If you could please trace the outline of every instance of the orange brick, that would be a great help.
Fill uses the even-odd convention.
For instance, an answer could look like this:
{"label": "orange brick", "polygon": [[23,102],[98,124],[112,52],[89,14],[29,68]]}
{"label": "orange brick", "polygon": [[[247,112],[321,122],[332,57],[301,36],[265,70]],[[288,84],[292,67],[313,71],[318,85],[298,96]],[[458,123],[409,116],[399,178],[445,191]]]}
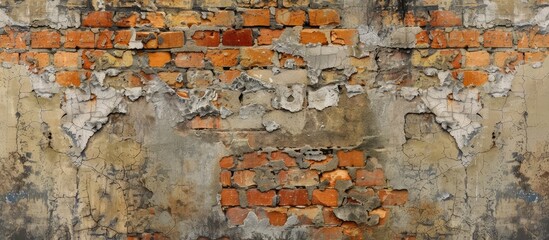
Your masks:
{"label": "orange brick", "polygon": [[217,31],[196,31],[192,36],[192,38],[197,46],[214,47],[215,47],[219,46],[220,42],[220,33]]}
{"label": "orange brick", "polygon": [[252,67],[272,66],[273,64],[272,60],[274,56],[275,52],[269,48],[241,48],[241,60],[240,65],[247,68]]}
{"label": "orange brick", "polygon": [[318,189],[314,189],[312,195],[312,203],[330,207],[337,207],[338,205],[338,191],[334,189],[326,189],[323,191]]}
{"label": "orange brick", "polygon": [[280,58],[280,65],[286,67],[286,63],[290,61],[292,61],[294,66],[301,67],[305,66],[305,62],[303,58],[299,56],[295,56],[290,54],[282,54]]}
{"label": "orange brick", "polygon": [[81,81],[80,80],[80,73],[76,71],[67,71],[65,72],[57,72],[56,75],[56,82],[61,86],[66,87],[73,86],[77,87],[80,86]]}
{"label": "orange brick", "polygon": [[194,52],[191,52],[187,53],[178,53],[174,61],[174,62],[177,67],[190,68],[203,68],[204,66],[204,53],[199,52],[195,53]]}
{"label": "orange brick", "polygon": [[117,18],[117,19],[115,23],[115,26],[120,27],[135,27],[137,24],[137,22],[140,17],[138,13],[134,12],[130,13],[124,12],[117,12],[115,18]]}
{"label": "orange brick", "polygon": [[67,31],[65,35],[65,42],[64,47],[67,48],[95,48],[95,35],[93,32],[89,31]]}
{"label": "orange brick", "polygon": [[97,48],[102,49],[109,49],[113,48],[112,37],[114,33],[113,31],[106,30],[98,33],[96,45]]}
{"label": "orange brick", "polygon": [[272,190],[265,192],[260,192],[259,190],[255,189],[251,189],[246,191],[246,195],[248,204],[250,206],[273,206],[275,201],[276,193],[274,190]]}
{"label": "orange brick", "polygon": [[231,225],[242,225],[247,216],[250,211],[249,209],[245,209],[236,207],[235,208],[231,208],[227,209],[226,214],[228,221]]}
{"label": "orange brick", "polygon": [[271,45],[273,41],[273,39],[278,39],[281,35],[283,32],[283,30],[274,30],[261,28],[259,32],[259,37],[258,35],[257,41],[259,45]]}
{"label": "orange brick", "polygon": [[4,52],[0,52],[0,63],[6,62],[7,63],[18,64],[19,62],[19,53],[12,53]]}
{"label": "orange brick", "polygon": [[138,21],[137,24],[138,27],[142,27],[147,26],[155,28],[163,28],[166,26],[165,21],[165,13],[161,12],[148,12],[145,16],[145,18]]}
{"label": "orange brick", "polygon": [[311,204],[311,203],[308,196],[308,190],[306,189],[281,189],[279,192],[279,198],[280,200],[279,205],[284,206],[307,206]]}
{"label": "orange brick", "polygon": [[291,7],[307,7],[309,4],[309,0],[283,0],[283,6],[288,8]]}
{"label": "orange brick", "polygon": [[417,34],[416,35],[416,47],[419,48],[427,48],[430,46],[430,42],[429,33],[425,30],[423,30]]}
{"label": "orange brick", "polygon": [[61,37],[58,31],[50,31],[44,30],[46,31],[32,32],[31,33],[31,47],[36,49],[43,48],[59,48],[61,45]]}
{"label": "orange brick", "polygon": [[232,29],[225,31],[223,34],[223,39],[222,41],[223,45],[228,46],[253,46],[253,40],[252,30],[250,29],[241,29],[237,30],[233,29]]}
{"label": "orange brick", "polygon": [[56,52],[54,55],[54,65],[59,68],[74,68],[78,67],[79,63],[79,54],[76,52]]}
{"label": "orange brick", "polygon": [[89,70],[94,68],[95,67],[94,62],[98,60],[102,56],[106,53],[106,51],[100,50],[84,50],[82,53],[82,68],[87,69]]}
{"label": "orange brick", "polygon": [[6,34],[2,35],[0,35],[0,48],[9,49],[26,49],[27,45],[27,41],[29,34],[28,32],[18,32],[13,30],[8,27],[3,28],[5,29]]}
{"label": "orange brick", "polygon": [[480,33],[476,30],[461,30],[463,31],[454,30],[449,33],[448,44],[449,47],[457,47],[461,48],[468,47],[480,47]]}
{"label": "orange brick", "polygon": [[182,32],[163,32],[159,34],[158,35],[158,48],[176,48],[183,47],[184,45],[184,33]]}
{"label": "orange brick", "polygon": [[82,26],[85,27],[90,27],[105,28],[112,27],[114,23],[112,19],[113,19],[113,12],[107,11],[97,11],[93,12],[90,12],[85,16],[82,17]]}
{"label": "orange brick", "polygon": [[189,28],[196,25],[200,25],[202,22],[201,16],[199,12],[195,11],[178,11],[177,13],[172,15],[172,14],[168,15],[167,21],[168,23],[168,27],[189,27]]}
{"label": "orange brick", "polygon": [[20,63],[28,65],[31,69],[34,68],[38,68],[40,69],[50,65],[50,57],[48,53],[34,52],[24,52],[26,53],[21,53],[20,59]]}
{"label": "orange brick", "polygon": [[149,54],[148,52],[149,66],[154,67],[163,67],[171,61],[171,54],[168,52],[150,52]]}
{"label": "orange brick", "polygon": [[530,47],[535,48],[545,48],[549,47],[549,34],[537,34],[533,36],[530,43]]}
{"label": "orange brick", "polygon": [[241,50],[235,49],[227,49],[223,50],[208,50],[206,54],[206,59],[207,59],[211,62],[213,66],[218,67],[230,67],[238,65],[238,58],[240,51]]}
{"label": "orange brick", "polygon": [[547,52],[526,52],[525,55],[525,61],[528,62],[543,62],[547,55]]}
{"label": "orange brick", "polygon": [[221,171],[220,176],[220,182],[223,187],[227,187],[231,186],[231,172],[229,171]]}
{"label": "orange brick", "polygon": [[432,41],[431,46],[433,48],[445,48],[448,46],[446,34],[444,30],[432,30],[430,33],[432,37]]}
{"label": "orange brick", "polygon": [[508,68],[512,69],[510,70],[514,70],[516,65],[520,64],[524,61],[524,57],[523,53],[521,53],[514,51],[511,51],[507,52],[496,52],[494,55],[494,64],[499,67],[503,69]]}
{"label": "orange brick", "polygon": [[328,44],[328,40],[326,36],[326,33],[321,30],[311,29],[305,29],[301,31],[301,34],[300,43],[305,44],[317,44],[326,45]]}
{"label": "orange brick", "polygon": [[220,73],[218,77],[220,81],[227,84],[231,84],[237,77],[241,75],[241,71],[239,70],[228,70]]}
{"label": "orange brick", "polygon": [[499,30],[488,30],[490,31],[486,31],[483,35],[484,41],[484,47],[491,47],[495,48],[504,47],[512,47],[513,45],[513,39],[512,34],[513,33]]}
{"label": "orange brick", "polygon": [[270,26],[270,10],[268,9],[247,9],[241,14],[243,21],[243,26]]}
{"label": "orange brick", "polygon": [[461,26],[462,24],[462,19],[455,13],[451,11],[441,10],[438,10],[431,12],[431,18],[430,25],[434,27],[444,27]]}
{"label": "orange brick", "polygon": [[271,153],[271,160],[274,161],[280,160],[284,161],[286,167],[293,167],[297,166],[296,160],[288,154],[280,151],[276,151]]}
{"label": "orange brick", "polygon": [[381,186],[385,185],[385,179],[384,175],[383,170],[379,169],[375,169],[371,172],[367,170],[364,169],[360,169],[356,171],[356,185],[359,186]]}
{"label": "orange brick", "polygon": [[137,32],[136,35],[136,41],[139,41],[143,43],[143,48],[146,49],[154,49],[158,48],[158,39],[156,33],[152,32]]}
{"label": "orange brick", "polygon": [[267,211],[267,213],[266,214],[269,220],[269,223],[273,226],[284,226],[287,220],[287,214],[283,212],[277,211]]}
{"label": "orange brick", "polygon": [[466,52],[465,55],[465,62],[464,66],[467,67],[487,67],[490,63],[490,54],[486,51],[478,51],[474,52]]}
{"label": "orange brick", "polygon": [[191,120],[190,127],[193,129],[217,129],[221,128],[221,119],[218,117],[206,117],[202,118],[198,116]]}
{"label": "orange brick", "polygon": [[248,169],[253,168],[260,167],[268,163],[267,157],[266,153],[261,153],[251,152],[253,153],[248,153],[243,155],[243,157],[242,161],[238,163],[237,169]]}
{"label": "orange brick", "polygon": [[388,190],[384,189],[379,191],[379,197],[383,206],[392,206],[403,205],[407,202],[408,196],[408,191],[406,190]]}
{"label": "orange brick", "polygon": [[358,39],[358,31],[355,29],[335,29],[331,31],[331,40],[332,44],[343,45],[352,45],[356,43]]}
{"label": "orange brick", "polygon": [[[183,87],[184,84],[180,81],[182,73],[178,72],[162,72],[158,73],[158,78],[165,82],[171,87],[175,88],[179,88]],[[213,121],[209,118],[207,118],[203,119],[199,117],[194,117],[190,122],[188,126],[193,129],[205,129],[214,128],[215,126],[215,121]]]}
{"label": "orange brick", "polygon": [[211,12],[207,13],[207,18],[202,21],[202,25],[209,26],[230,27],[234,25],[235,20],[235,16],[233,11],[219,11],[215,12]]}
{"label": "orange brick", "polygon": [[463,71],[463,82],[464,86],[480,86],[487,82],[488,78],[488,74],[486,72],[478,71]]}
{"label": "orange brick", "polygon": [[323,216],[324,224],[327,225],[338,225],[342,223],[342,220],[341,220],[335,216],[335,215],[332,208],[325,208],[327,207],[323,208]]}
{"label": "orange brick", "polygon": [[301,10],[279,9],[277,9],[275,13],[275,18],[277,23],[288,26],[301,26],[305,24],[306,19],[306,15],[305,11]]}
{"label": "orange brick", "polygon": [[314,26],[336,25],[339,25],[340,21],[340,16],[339,14],[336,10],[332,9],[310,9],[308,10],[309,16],[309,25]]}
{"label": "orange brick", "polygon": [[342,167],[361,167],[365,166],[365,162],[364,153],[361,151],[357,150],[345,151],[342,150],[337,152],[337,156],[339,161],[339,166]]}
{"label": "orange brick", "polygon": [[329,187],[333,188],[336,184],[336,182],[340,180],[343,181],[351,180],[351,178],[347,170],[337,169],[332,171],[323,173],[320,179],[321,182],[327,182]]}
{"label": "orange brick", "polygon": [[221,194],[221,205],[224,206],[236,206],[240,205],[239,199],[239,195],[237,190],[235,189],[222,189]]}
{"label": "orange brick", "polygon": [[256,185],[254,179],[256,175],[254,171],[247,170],[243,170],[241,171],[235,171],[233,176],[233,180],[236,186],[237,185],[239,187],[248,187]]}
{"label": "orange brick", "polygon": [[234,159],[232,156],[225,156],[227,157],[223,157],[220,161],[220,167],[224,169],[229,169],[234,167],[235,166]]}
{"label": "orange brick", "polygon": [[131,41],[132,33],[130,30],[124,30],[120,31],[117,31],[115,34],[113,42],[114,43],[114,47],[118,48],[122,48],[124,49],[129,47],[129,42]]}

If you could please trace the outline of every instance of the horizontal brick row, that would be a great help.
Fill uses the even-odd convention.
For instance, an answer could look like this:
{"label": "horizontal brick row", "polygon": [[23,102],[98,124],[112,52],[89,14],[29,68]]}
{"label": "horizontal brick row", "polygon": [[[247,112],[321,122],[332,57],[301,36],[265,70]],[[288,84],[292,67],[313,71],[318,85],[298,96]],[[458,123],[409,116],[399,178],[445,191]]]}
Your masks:
{"label": "horizontal brick row", "polygon": [[118,27],[122,28],[131,27],[150,27],[155,28],[178,27],[207,26],[228,27],[235,26],[237,22],[241,20],[243,26],[269,26],[276,24],[286,26],[299,26],[308,25],[316,27],[325,26],[336,26],[340,24],[340,16],[338,11],[333,9],[310,9],[306,10],[296,9],[278,8],[273,13],[268,9],[244,9],[237,11],[202,12],[198,11],[180,11],[174,14],[168,14],[164,12],[149,12],[145,13],[129,12],[95,11],[82,14],[82,26],[93,28],[105,28]]}
{"label": "horizontal brick row", "polygon": [[517,47],[518,49],[537,48],[545,48],[549,47],[549,34],[529,34],[520,32],[515,34],[511,31],[503,30],[487,30],[483,32],[475,29],[466,29],[460,30],[458,29],[448,32],[444,30],[435,29],[430,31],[424,30],[416,35],[416,48],[432,48],[436,49],[453,48],[477,48],[481,47],[490,48],[510,48]]}

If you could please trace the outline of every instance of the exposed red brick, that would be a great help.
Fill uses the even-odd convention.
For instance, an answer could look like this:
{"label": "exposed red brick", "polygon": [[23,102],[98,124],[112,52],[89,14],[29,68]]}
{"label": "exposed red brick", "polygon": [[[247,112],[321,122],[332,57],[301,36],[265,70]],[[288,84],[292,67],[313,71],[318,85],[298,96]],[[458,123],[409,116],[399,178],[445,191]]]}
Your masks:
{"label": "exposed red brick", "polygon": [[488,30],[490,31],[486,31],[483,35],[484,41],[484,47],[500,48],[501,47],[512,47],[513,45],[513,39],[512,34],[513,33],[504,31],[498,30]]}
{"label": "exposed red brick", "polygon": [[335,25],[339,25],[340,21],[340,17],[338,12],[336,10],[332,9],[310,9],[308,10],[309,16],[309,24],[312,26],[316,26]]}
{"label": "exposed red brick", "polygon": [[253,153],[248,153],[243,155],[243,159],[238,164],[237,168],[240,169],[246,169],[259,167],[264,165],[268,163],[267,157],[267,153],[261,153],[251,152]]}
{"label": "exposed red brick", "polygon": [[217,31],[196,31],[192,36],[192,38],[197,46],[214,47],[215,47],[219,46],[220,42],[220,33]]}
{"label": "exposed red brick", "polygon": [[432,30],[430,33],[432,37],[431,47],[434,48],[445,48],[448,46],[446,32],[443,30]]}
{"label": "exposed red brick", "polygon": [[457,47],[461,48],[470,47],[480,47],[480,34],[478,30],[454,30],[449,33],[448,38],[448,46],[451,47]]}
{"label": "exposed red brick", "polygon": [[41,69],[45,67],[50,65],[50,57],[49,53],[35,52],[24,52],[26,53],[21,53],[20,58],[20,63],[28,65],[31,69],[36,68]]}
{"label": "exposed red brick", "polygon": [[106,30],[98,33],[96,44],[96,47],[100,49],[109,49],[113,48],[112,37],[115,34],[113,33],[115,32]]}
{"label": "exposed red brick", "polygon": [[408,196],[408,191],[406,190],[391,190],[383,189],[378,192],[379,196],[380,199],[383,206],[392,206],[403,205],[407,202]]}
{"label": "exposed red brick", "polygon": [[137,32],[136,35],[136,41],[139,41],[143,43],[143,48],[146,49],[154,49],[158,48],[158,39],[156,33],[150,32]]}
{"label": "exposed red brick", "polygon": [[297,166],[297,164],[295,158],[292,157],[286,153],[279,151],[275,151],[271,153],[271,160],[275,161],[276,160],[283,160],[284,162],[286,167],[292,167]]}
{"label": "exposed red brick", "polygon": [[259,37],[258,35],[257,41],[259,45],[271,45],[273,41],[273,39],[278,39],[283,32],[283,30],[274,30],[261,28],[259,32]]}
{"label": "exposed red brick", "polygon": [[27,48],[27,40],[30,33],[28,32],[20,32],[13,30],[8,27],[5,27],[4,30],[7,34],[0,35],[0,48],[7,49],[17,49],[21,50]]}
{"label": "exposed red brick", "polygon": [[235,189],[222,189],[221,194],[221,205],[224,206],[236,206],[240,205],[239,199],[239,195],[237,190]]}
{"label": "exposed red brick", "polygon": [[78,67],[79,60],[79,56],[78,52],[65,52],[59,51],[54,54],[54,65],[59,68],[74,68]]}
{"label": "exposed red brick", "polygon": [[163,67],[171,61],[171,54],[168,52],[150,52],[149,54],[148,52],[149,66],[154,67]]}
{"label": "exposed red brick", "polygon": [[253,44],[253,39],[252,30],[250,29],[238,29],[240,30],[230,29],[232,30],[228,30],[223,33],[223,39],[222,41],[223,45],[228,46],[252,46]]}
{"label": "exposed red brick", "polygon": [[12,53],[4,52],[0,52],[0,63],[3,62],[11,63],[14,64],[18,64],[19,62],[19,53]]}
{"label": "exposed red brick", "polygon": [[325,189],[324,191],[316,189],[314,191],[313,189],[312,199],[312,203],[314,204],[318,204],[330,207],[337,207],[338,205],[338,197],[339,195],[337,190],[333,189]]}
{"label": "exposed red brick", "polygon": [[256,185],[254,179],[256,175],[254,171],[246,170],[242,170],[244,171],[235,171],[233,175],[233,180],[235,184],[239,187],[248,187]]}
{"label": "exposed red brick", "polygon": [[480,71],[463,71],[463,82],[464,86],[480,86],[487,82],[488,80],[488,75],[486,72]]}
{"label": "exposed red brick", "polygon": [[145,19],[139,19],[138,23],[137,21],[137,26],[140,27],[149,26],[155,28],[163,28],[166,26],[165,21],[165,13],[161,12],[149,12],[145,15]]}
{"label": "exposed red brick", "polygon": [[416,48],[428,48],[430,45],[430,40],[428,31],[424,30],[423,30],[417,34],[416,35]]}
{"label": "exposed red brick", "polygon": [[115,32],[113,43],[116,48],[122,48],[124,49],[129,47],[129,44],[131,40],[132,34],[133,33],[129,30],[123,30]]}
{"label": "exposed red brick", "polygon": [[305,24],[306,18],[306,12],[302,10],[300,10],[294,9],[296,10],[288,9],[277,9],[275,15],[276,22],[283,25],[290,26],[301,26]]}
{"label": "exposed red brick", "polygon": [[494,64],[502,69],[508,68],[512,70],[514,70],[516,66],[524,61],[524,57],[523,53],[521,53],[514,51],[510,51],[506,52],[498,52],[494,53]]}
{"label": "exposed red brick", "polygon": [[235,16],[233,11],[219,11],[215,12],[211,12],[207,13],[207,18],[202,21],[202,25],[210,26],[231,27],[234,25],[235,20]]}
{"label": "exposed red brick", "polygon": [[220,73],[218,77],[221,82],[228,84],[232,84],[232,83],[237,77],[241,75],[241,71],[239,70],[228,70]]}
{"label": "exposed red brick", "polygon": [[188,52],[184,53],[178,53],[174,61],[174,62],[177,67],[190,68],[203,68],[204,66],[204,53],[198,52]]}
{"label": "exposed red brick", "polygon": [[336,181],[340,180],[342,181],[351,180],[351,178],[347,170],[346,170],[337,169],[332,171],[323,173],[320,179],[321,182],[328,182],[329,184],[328,186],[333,188],[336,184]]}
{"label": "exposed red brick", "polygon": [[269,211],[266,213],[269,220],[269,223],[274,226],[284,226],[287,220],[287,214],[283,212],[275,211]]}
{"label": "exposed red brick", "polygon": [[280,57],[280,65],[282,66],[286,66],[286,62],[288,61],[292,61],[294,65],[298,67],[302,67],[305,66],[305,62],[303,58],[299,56],[295,56],[290,54],[282,54]]}
{"label": "exposed red brick", "polygon": [[228,208],[226,211],[226,216],[228,220],[228,222],[232,225],[242,225],[247,216],[250,211],[249,209],[245,209],[237,207],[233,208]]}
{"label": "exposed red brick", "polygon": [[220,177],[220,182],[223,188],[224,187],[230,187],[232,183],[231,184],[231,179],[232,175],[230,171],[224,171],[226,170],[222,171],[221,170]]}
{"label": "exposed red brick", "polygon": [[[195,129],[217,129],[221,128],[221,119],[218,117],[206,117],[202,118],[198,116],[194,118],[193,118],[190,123],[190,128]],[[176,88],[179,88],[183,85],[180,83],[173,83],[173,81],[168,83],[168,85],[173,86]],[[178,74],[175,76],[179,76],[179,72]],[[172,76],[171,79],[175,79]]]}
{"label": "exposed red brick", "polygon": [[360,169],[356,171],[356,185],[359,186],[381,186],[385,185],[385,180],[384,173],[382,169],[374,169],[373,171],[369,171],[364,169]]}
{"label": "exposed red brick", "polygon": [[97,59],[98,59],[106,53],[106,51],[102,50],[84,50],[82,53],[82,68],[87,69],[89,70],[94,68],[95,64],[94,64]]}
{"label": "exposed red brick", "polygon": [[256,189],[251,189],[246,191],[246,195],[248,204],[250,206],[273,206],[276,195],[276,191],[272,190],[266,192],[262,192]]}
{"label": "exposed red brick", "polygon": [[115,17],[117,19],[115,23],[115,26],[120,27],[135,27],[139,18],[140,18],[139,14],[136,12],[129,13],[123,12],[121,13],[117,13]]}
{"label": "exposed red brick", "polygon": [[270,26],[270,10],[268,9],[247,9],[241,14],[243,21],[243,26]]}
{"label": "exposed red brick", "polygon": [[241,48],[241,60],[240,65],[245,68],[254,67],[273,66],[273,59],[275,52],[269,48],[253,48]]}
{"label": "exposed red brick", "polygon": [[227,49],[223,50],[208,50],[206,54],[206,59],[207,59],[211,62],[213,66],[218,67],[230,67],[238,65],[238,58],[240,51],[241,50],[235,49]]}
{"label": "exposed red brick", "polygon": [[67,48],[94,48],[95,46],[95,35],[93,32],[89,31],[67,31],[65,35],[65,40],[64,47]]}
{"label": "exposed red brick", "polygon": [[279,194],[280,200],[279,205],[284,206],[307,206],[311,204],[311,203],[308,196],[308,190],[304,189],[280,189]]}
{"label": "exposed red brick", "polygon": [[358,31],[355,29],[335,29],[331,31],[331,40],[332,44],[341,45],[351,45],[355,44],[358,40]]}
{"label": "exposed red brick", "polygon": [[319,44],[326,45],[328,44],[328,40],[326,36],[326,34],[323,30],[309,29],[305,29],[301,31],[300,42],[300,43],[305,44]]}
{"label": "exposed red brick", "polygon": [[338,225],[342,223],[342,220],[341,220],[334,215],[333,210],[334,209],[325,207],[324,209],[323,207],[323,213],[322,211],[324,223],[326,225]]}
{"label": "exposed red brick", "polygon": [[163,32],[158,34],[158,48],[176,48],[183,47],[184,45],[184,33],[182,32]]}
{"label": "exposed red brick", "polygon": [[80,80],[80,73],[77,71],[66,71],[64,72],[57,72],[56,75],[56,81],[60,86],[67,87],[72,86],[76,87],[80,86],[81,81]]}
{"label": "exposed red brick", "polygon": [[538,34],[534,35],[530,42],[530,47],[535,48],[545,48],[549,47],[549,34]]}
{"label": "exposed red brick", "polygon": [[58,31],[53,31],[43,30],[45,31],[31,32],[31,47],[36,49],[43,48],[59,48],[61,45],[61,37]]}
{"label": "exposed red brick", "polygon": [[451,11],[441,10],[438,10],[431,12],[431,18],[430,25],[434,27],[444,27],[461,26],[462,24],[462,19],[455,13]]}
{"label": "exposed red brick", "polygon": [[341,150],[336,153],[338,158],[340,167],[361,167],[365,166],[365,160],[363,151],[358,150],[354,150],[348,151]]}
{"label": "exposed red brick", "polygon": [[82,26],[86,27],[90,27],[105,28],[112,27],[114,23],[112,19],[113,19],[113,12],[107,11],[97,11],[93,12],[90,12],[85,16],[82,17]]}
{"label": "exposed red brick", "polygon": [[466,52],[465,55],[465,62],[464,67],[487,67],[490,63],[490,54],[486,51],[476,51],[474,52]]}
{"label": "exposed red brick", "polygon": [[221,158],[220,163],[220,167],[224,169],[229,169],[234,167],[235,165],[234,158],[231,156],[228,156]]}
{"label": "exposed red brick", "polygon": [[525,55],[525,61],[528,62],[543,62],[546,57],[548,54],[549,53],[545,52],[541,51],[543,52],[526,52]]}

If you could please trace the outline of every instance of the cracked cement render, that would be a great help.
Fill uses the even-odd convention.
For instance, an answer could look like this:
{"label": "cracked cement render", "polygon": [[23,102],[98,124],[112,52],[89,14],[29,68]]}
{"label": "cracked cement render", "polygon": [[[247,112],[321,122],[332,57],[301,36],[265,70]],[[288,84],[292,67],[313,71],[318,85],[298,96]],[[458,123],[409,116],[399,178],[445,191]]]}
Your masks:
{"label": "cracked cement render", "polygon": [[548,0],[459,0],[369,1],[355,0],[53,0],[0,0],[0,131],[5,134],[0,141],[0,239],[545,239],[549,237],[548,190],[549,98],[549,69]]}

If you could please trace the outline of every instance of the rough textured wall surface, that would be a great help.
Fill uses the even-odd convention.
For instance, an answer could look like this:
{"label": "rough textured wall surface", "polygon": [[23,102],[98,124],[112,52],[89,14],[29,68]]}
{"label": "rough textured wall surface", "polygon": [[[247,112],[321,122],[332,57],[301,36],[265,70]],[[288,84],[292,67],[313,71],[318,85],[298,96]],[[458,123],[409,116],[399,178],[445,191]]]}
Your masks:
{"label": "rough textured wall surface", "polygon": [[109,0],[0,0],[0,133],[0,239],[549,239],[549,187],[549,57],[549,0]]}

